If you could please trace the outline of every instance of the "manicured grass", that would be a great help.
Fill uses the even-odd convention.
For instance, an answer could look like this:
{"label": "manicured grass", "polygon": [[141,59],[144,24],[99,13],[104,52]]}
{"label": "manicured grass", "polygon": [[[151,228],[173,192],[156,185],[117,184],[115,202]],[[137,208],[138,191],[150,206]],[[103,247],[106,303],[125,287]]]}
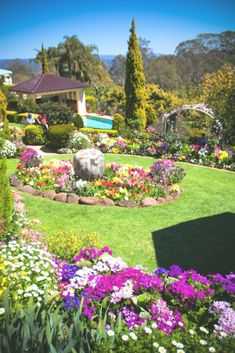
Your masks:
{"label": "manicured grass", "polygon": [[[82,230],[89,232],[96,231],[101,237],[102,242],[112,248],[115,256],[122,256],[131,266],[139,263],[151,269],[155,268],[157,264],[161,266],[168,266],[173,263],[179,263],[186,268],[196,268],[202,272],[226,272],[235,271],[235,260],[234,256],[235,240],[235,174],[214,169],[204,168],[199,166],[177,163],[183,167],[187,174],[182,184],[183,194],[181,198],[173,202],[150,208],[130,209],[115,207],[105,207],[74,205],[64,204],[24,194],[24,199],[29,217],[40,219],[47,235],[57,229],[72,230],[78,233]],[[155,160],[151,158],[133,156],[105,155],[106,162],[126,163],[145,167],[149,167]],[[9,173],[13,173],[17,160],[8,160]],[[61,155],[60,159],[69,157]]]}

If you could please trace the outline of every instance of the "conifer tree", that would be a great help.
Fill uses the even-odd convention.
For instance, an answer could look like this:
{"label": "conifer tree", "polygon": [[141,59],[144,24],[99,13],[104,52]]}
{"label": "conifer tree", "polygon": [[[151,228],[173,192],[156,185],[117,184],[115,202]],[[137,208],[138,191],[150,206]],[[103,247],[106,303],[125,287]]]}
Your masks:
{"label": "conifer tree", "polygon": [[135,30],[135,22],[133,18],[132,22],[132,26],[130,30],[130,35],[128,43],[128,49],[126,65],[125,93],[126,95],[126,125],[131,128],[140,131],[144,130],[146,123],[145,100],[145,78],[143,68],[143,64],[139,47],[138,40]]}
{"label": "conifer tree", "polygon": [[41,52],[41,61],[42,69],[42,73],[45,74],[49,72],[49,68],[48,64],[47,55],[46,51],[42,43]]}

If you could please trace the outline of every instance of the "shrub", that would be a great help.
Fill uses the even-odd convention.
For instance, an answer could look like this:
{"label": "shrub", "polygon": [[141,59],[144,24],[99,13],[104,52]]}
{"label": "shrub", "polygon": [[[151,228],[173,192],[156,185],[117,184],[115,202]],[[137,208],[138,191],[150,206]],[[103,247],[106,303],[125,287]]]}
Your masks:
{"label": "shrub", "polygon": [[48,139],[51,146],[57,148],[65,147],[67,146],[70,134],[72,132],[76,130],[75,126],[71,124],[62,124],[60,125],[56,125],[50,126],[47,133],[48,135]]}
{"label": "shrub", "polygon": [[88,111],[90,111],[95,112],[96,110],[96,98],[93,96],[91,96],[87,95],[86,98],[86,106]]}
{"label": "shrub", "polygon": [[75,255],[83,248],[90,247],[101,247],[101,242],[99,237],[97,233],[83,234],[77,234],[71,231],[65,231],[57,230],[52,234],[45,236],[44,240],[47,245],[49,251],[55,254],[59,258],[67,260],[72,260]]}
{"label": "shrub", "polygon": [[0,237],[2,241],[4,237],[4,235],[7,231],[7,230],[10,225],[11,218],[13,207],[13,201],[11,192],[8,178],[6,174],[6,160],[4,159],[0,159]]}
{"label": "shrub", "polygon": [[17,108],[18,113],[26,113],[24,112],[38,113],[38,105],[30,100],[28,99],[27,99],[23,100],[24,101],[18,103]]}
{"label": "shrub", "polygon": [[10,110],[6,111],[6,116],[8,121],[13,123],[17,123],[19,118],[18,119],[18,115],[16,111],[8,111]]}
{"label": "shrub", "polygon": [[45,102],[47,103],[40,104],[38,107],[38,113],[47,115],[46,116],[46,120],[47,118],[48,125],[63,124],[67,124],[73,121],[73,111],[67,106],[66,105],[54,102]]}
{"label": "shrub", "polygon": [[79,114],[75,114],[73,118],[73,122],[75,126],[79,129],[83,128],[84,126],[83,120],[82,118]]}
{"label": "shrub", "polygon": [[29,125],[25,127],[25,133],[23,139],[24,143],[28,145],[42,145],[46,143],[45,131],[43,127],[38,125]]}
{"label": "shrub", "polygon": [[117,130],[118,132],[122,132],[125,128],[126,127],[125,123],[125,119],[122,115],[118,114],[115,114],[113,120],[113,129]]}
{"label": "shrub", "polygon": [[110,136],[117,136],[118,134],[117,130],[106,130],[102,129],[88,128],[82,128],[79,130],[85,133],[101,133],[108,134]]}

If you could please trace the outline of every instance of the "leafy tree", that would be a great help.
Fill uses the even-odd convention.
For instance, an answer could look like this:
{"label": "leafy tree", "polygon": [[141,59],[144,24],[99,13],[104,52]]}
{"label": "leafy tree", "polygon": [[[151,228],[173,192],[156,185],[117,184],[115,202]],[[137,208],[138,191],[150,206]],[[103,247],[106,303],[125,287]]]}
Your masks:
{"label": "leafy tree", "polygon": [[109,70],[109,73],[112,79],[117,85],[124,86],[125,81],[126,65],[126,58],[122,55],[116,55],[113,60],[112,65]]}
{"label": "leafy tree", "polygon": [[144,129],[146,125],[145,98],[145,79],[142,60],[139,48],[138,40],[136,35],[135,28],[135,22],[133,18],[129,38],[126,68],[125,93],[126,95],[126,124],[130,127],[140,131]]}
{"label": "leafy tree", "polygon": [[228,134],[235,136],[235,68],[230,65],[224,65],[222,68],[210,74],[206,74],[203,78],[202,82],[200,86],[201,94],[201,100],[203,100],[211,106],[214,110],[218,118],[219,119],[223,120],[226,129]]}
{"label": "leafy tree", "polygon": [[13,81],[14,83],[18,83],[29,79],[33,77],[34,75],[34,73],[29,65],[24,64],[18,60],[14,60],[8,67],[8,69],[13,72]]}

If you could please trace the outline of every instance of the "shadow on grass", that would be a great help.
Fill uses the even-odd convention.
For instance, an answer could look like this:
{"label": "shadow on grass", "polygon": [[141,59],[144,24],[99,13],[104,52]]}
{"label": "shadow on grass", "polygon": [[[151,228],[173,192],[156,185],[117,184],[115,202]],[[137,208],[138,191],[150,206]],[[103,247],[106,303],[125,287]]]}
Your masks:
{"label": "shadow on grass", "polygon": [[183,269],[195,269],[203,274],[210,273],[215,273],[219,272],[223,274],[231,273],[231,271],[235,272],[235,214],[231,213],[224,213],[218,215],[202,218],[179,224],[152,233],[153,242],[157,261],[159,267],[168,267],[173,264],[177,264],[183,267]]}

